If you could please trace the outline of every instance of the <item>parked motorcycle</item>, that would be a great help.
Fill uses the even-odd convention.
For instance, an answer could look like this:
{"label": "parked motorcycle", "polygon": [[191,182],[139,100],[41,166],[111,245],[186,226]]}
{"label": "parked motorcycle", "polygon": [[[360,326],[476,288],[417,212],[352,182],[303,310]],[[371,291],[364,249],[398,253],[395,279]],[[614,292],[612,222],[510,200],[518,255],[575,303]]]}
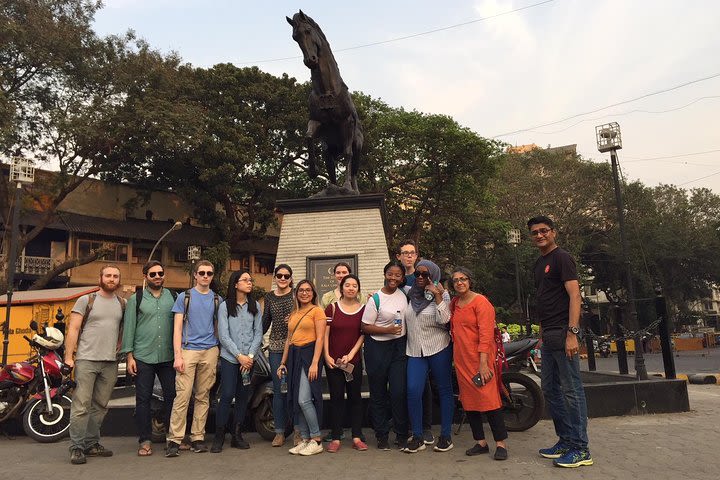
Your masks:
{"label": "parked motorcycle", "polygon": [[608,358],[611,354],[611,343],[607,337],[603,336],[599,337],[597,350],[600,354],[602,358]]}
{"label": "parked motorcycle", "polygon": [[32,321],[29,326],[35,333],[32,338],[22,336],[30,345],[34,352],[32,356],[25,361],[6,365],[0,371],[0,423],[16,418],[22,418],[23,429],[28,436],[39,442],[45,443],[54,442],[66,436],[69,431],[71,398],[68,392],[75,387],[75,382],[68,378],[72,368],[65,365],[57,351],[63,345],[64,337],[60,330],[53,327],[39,327],[36,321]]}
{"label": "parked motorcycle", "polygon": [[[275,437],[274,421],[272,406],[273,388],[269,362],[263,349],[255,356],[251,379],[251,393],[249,397],[245,421],[250,422],[263,439],[270,441]],[[167,430],[163,418],[163,398],[161,384],[156,380],[153,390],[153,397],[151,402],[152,420],[152,441],[158,443],[165,442]],[[210,404],[211,414],[215,409],[219,400],[219,373],[216,381],[210,392]],[[187,416],[192,417],[192,402]]]}
{"label": "parked motorcycle", "polygon": [[531,351],[537,348],[539,341],[538,339],[528,338],[504,344],[507,366],[502,375],[502,380],[507,392],[501,392],[506,428],[510,431],[524,431],[533,427],[542,417],[545,406],[544,399],[541,388],[535,380],[522,372],[524,370],[539,376],[539,370],[531,355]]}

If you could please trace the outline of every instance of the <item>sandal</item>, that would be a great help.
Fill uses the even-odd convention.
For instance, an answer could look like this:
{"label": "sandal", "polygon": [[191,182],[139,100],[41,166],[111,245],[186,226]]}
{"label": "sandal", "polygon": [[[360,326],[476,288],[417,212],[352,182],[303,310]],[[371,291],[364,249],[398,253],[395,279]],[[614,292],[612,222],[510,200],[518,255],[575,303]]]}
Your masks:
{"label": "sandal", "polygon": [[151,456],[153,453],[152,447],[150,442],[143,442],[139,447],[137,454],[137,455],[142,457],[147,456]]}

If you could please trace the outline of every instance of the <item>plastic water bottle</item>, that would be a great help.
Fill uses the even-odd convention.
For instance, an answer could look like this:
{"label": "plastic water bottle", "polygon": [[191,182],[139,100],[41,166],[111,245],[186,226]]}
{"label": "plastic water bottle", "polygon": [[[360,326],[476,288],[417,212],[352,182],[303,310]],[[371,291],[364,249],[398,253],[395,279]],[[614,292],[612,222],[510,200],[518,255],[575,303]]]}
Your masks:
{"label": "plastic water bottle", "polygon": [[243,386],[247,386],[251,384],[251,379],[250,372],[248,371],[243,371],[242,374],[242,382]]}
{"label": "plastic water bottle", "polygon": [[287,375],[283,374],[280,379],[281,384],[280,385],[280,392],[284,394],[288,393]]}
{"label": "plastic water bottle", "polygon": [[[431,291],[427,290],[425,290],[424,295],[426,299],[426,300],[430,301],[434,300],[435,296],[434,295]],[[439,282],[433,282],[436,287],[438,283]]]}
{"label": "plastic water bottle", "polygon": [[402,326],[402,316],[400,311],[398,310],[396,313],[394,320],[394,325],[400,327]]}

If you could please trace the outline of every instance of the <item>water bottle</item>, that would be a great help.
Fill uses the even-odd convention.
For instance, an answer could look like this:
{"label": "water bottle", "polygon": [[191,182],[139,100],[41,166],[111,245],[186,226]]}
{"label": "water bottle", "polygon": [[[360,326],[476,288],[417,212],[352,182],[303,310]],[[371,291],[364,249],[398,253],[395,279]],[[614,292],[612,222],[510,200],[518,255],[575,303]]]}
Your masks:
{"label": "water bottle", "polygon": [[280,392],[285,395],[288,391],[287,377],[285,373],[284,372],[280,379],[281,384],[280,385]]}
{"label": "water bottle", "polygon": [[398,310],[396,313],[394,320],[394,325],[400,327],[402,326],[402,316],[400,311]]}
{"label": "water bottle", "polygon": [[[431,291],[427,290],[425,290],[424,295],[426,299],[426,300],[430,301],[434,300],[435,296],[434,295]],[[436,287],[438,283],[439,282],[433,282]]]}
{"label": "water bottle", "polygon": [[251,376],[249,371],[243,371],[242,374],[242,384],[243,386],[247,386],[251,384]]}

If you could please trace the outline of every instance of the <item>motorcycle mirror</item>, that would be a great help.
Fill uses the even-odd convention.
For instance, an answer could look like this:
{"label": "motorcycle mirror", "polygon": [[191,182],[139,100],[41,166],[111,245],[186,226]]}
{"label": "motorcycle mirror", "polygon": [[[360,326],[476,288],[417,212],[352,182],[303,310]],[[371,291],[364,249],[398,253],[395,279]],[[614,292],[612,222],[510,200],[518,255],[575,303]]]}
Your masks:
{"label": "motorcycle mirror", "polygon": [[33,319],[30,323],[30,327],[32,330],[37,332],[38,328],[38,323],[34,320]]}

